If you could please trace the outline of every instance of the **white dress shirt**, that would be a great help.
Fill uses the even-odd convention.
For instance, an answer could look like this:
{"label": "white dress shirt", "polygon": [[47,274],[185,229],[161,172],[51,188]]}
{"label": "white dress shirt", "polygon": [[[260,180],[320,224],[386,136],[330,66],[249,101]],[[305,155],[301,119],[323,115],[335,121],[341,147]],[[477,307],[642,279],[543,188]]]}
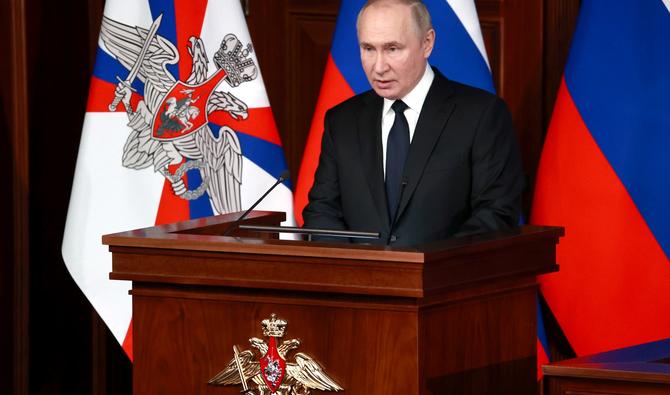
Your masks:
{"label": "white dress shirt", "polygon": [[[409,107],[403,112],[406,118],[409,126],[409,131],[410,145],[412,140],[423,104],[434,78],[434,73],[431,67],[427,64],[424,74],[415,87],[405,96],[401,100]],[[396,101],[384,98],[381,125],[383,156],[383,168],[385,177],[386,166],[387,144],[388,136],[395,119],[395,111],[390,107]]]}

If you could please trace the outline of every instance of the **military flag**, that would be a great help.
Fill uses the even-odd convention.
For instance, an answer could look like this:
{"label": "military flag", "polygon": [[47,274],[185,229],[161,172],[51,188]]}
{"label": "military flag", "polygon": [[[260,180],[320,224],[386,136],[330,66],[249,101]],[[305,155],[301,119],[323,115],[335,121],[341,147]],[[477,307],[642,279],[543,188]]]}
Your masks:
{"label": "military flag", "polygon": [[[72,277],[132,359],[131,299],[128,293],[130,283],[110,280],[111,255],[101,243],[101,235],[131,229],[242,210],[250,206],[286,168],[282,147],[239,0],[108,0],[105,6],[95,67],[91,82],[62,248],[63,258]],[[257,208],[292,213],[292,191],[286,182],[274,190]]]}

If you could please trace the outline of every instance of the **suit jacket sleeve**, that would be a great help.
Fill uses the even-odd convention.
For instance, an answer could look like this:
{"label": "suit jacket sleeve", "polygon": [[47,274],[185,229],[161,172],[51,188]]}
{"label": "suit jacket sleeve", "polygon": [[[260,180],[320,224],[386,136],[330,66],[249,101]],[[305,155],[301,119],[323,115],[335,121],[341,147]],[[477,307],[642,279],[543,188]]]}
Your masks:
{"label": "suit jacket sleeve", "polygon": [[457,235],[462,235],[507,229],[518,226],[521,210],[521,199],[524,186],[524,178],[520,154],[510,114],[502,99],[496,98],[483,113],[475,134],[471,153],[472,173],[471,196],[470,200],[471,214],[461,227]]}
{"label": "suit jacket sleeve", "polygon": [[343,211],[341,201],[339,178],[336,149],[334,144],[332,131],[329,125],[330,114],[326,113],[324,125],[324,131],[319,162],[314,179],[314,183],[308,195],[309,202],[303,211],[304,226],[310,228],[319,228],[333,230],[348,230],[343,217]]}

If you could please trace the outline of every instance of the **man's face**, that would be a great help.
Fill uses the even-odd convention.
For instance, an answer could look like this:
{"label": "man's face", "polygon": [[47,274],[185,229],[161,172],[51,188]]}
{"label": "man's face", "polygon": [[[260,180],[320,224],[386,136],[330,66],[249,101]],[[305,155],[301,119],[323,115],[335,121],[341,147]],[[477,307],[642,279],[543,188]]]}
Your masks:
{"label": "man's face", "polygon": [[394,100],[402,98],[413,89],[421,78],[425,70],[427,59],[432,50],[434,41],[434,32],[432,28],[427,34],[420,34],[412,19],[410,7],[400,4],[385,4],[372,5],[364,11],[359,20],[358,33],[362,64],[367,77],[371,85],[377,94],[385,98]]}

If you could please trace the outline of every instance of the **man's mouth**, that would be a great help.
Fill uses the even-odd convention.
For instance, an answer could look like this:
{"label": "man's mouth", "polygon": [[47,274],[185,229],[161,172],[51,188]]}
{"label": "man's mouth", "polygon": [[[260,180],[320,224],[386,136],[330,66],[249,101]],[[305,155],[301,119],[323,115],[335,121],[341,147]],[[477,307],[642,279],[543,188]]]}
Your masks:
{"label": "man's mouth", "polygon": [[386,88],[390,87],[391,85],[394,81],[392,80],[375,80],[375,83],[378,87],[383,89]]}

